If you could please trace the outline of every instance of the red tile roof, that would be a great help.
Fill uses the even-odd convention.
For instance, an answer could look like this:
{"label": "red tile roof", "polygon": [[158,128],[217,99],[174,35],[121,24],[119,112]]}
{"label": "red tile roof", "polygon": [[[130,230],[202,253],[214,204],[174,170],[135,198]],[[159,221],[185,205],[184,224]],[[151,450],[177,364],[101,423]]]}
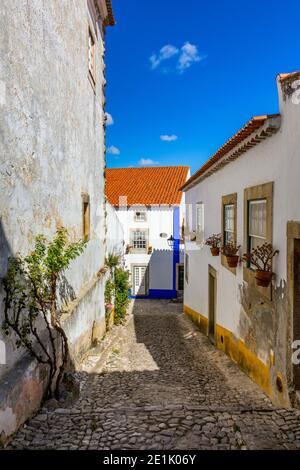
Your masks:
{"label": "red tile roof", "polygon": [[106,5],[108,13],[107,23],[109,26],[113,26],[115,25],[115,21],[113,13],[112,5],[112,1],[110,0],[106,0]]}
{"label": "red tile roof", "polygon": [[278,113],[273,115],[255,116],[241,129],[219,149],[196,173],[192,175],[190,179],[183,185],[181,189],[186,189],[189,185],[200,177],[216,163],[220,160],[227,154],[248,137],[255,131],[262,127],[268,119],[280,116]]}
{"label": "red tile roof", "polygon": [[282,82],[287,81],[287,80],[296,78],[300,77],[300,71],[295,71],[297,72],[281,74],[279,76],[279,80]]}
{"label": "red tile roof", "polygon": [[180,189],[187,179],[189,172],[189,166],[170,166],[168,167],[126,168],[106,169],[106,193],[108,201],[113,205],[118,205],[120,197],[127,196],[127,205],[178,205],[181,203],[182,193]]}

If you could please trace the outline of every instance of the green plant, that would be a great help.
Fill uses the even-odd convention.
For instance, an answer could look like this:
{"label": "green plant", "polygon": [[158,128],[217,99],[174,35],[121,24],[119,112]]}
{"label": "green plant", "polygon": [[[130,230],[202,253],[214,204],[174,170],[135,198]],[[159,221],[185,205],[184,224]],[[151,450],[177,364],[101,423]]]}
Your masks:
{"label": "green plant", "polygon": [[268,243],[264,243],[251,251],[247,253],[242,256],[242,261],[245,262],[248,266],[251,265],[255,267],[258,271],[271,272],[272,270],[272,260],[275,256],[275,255],[279,254],[279,250],[274,250],[272,245]]}
{"label": "green plant", "polygon": [[212,248],[219,248],[221,243],[221,234],[214,234],[206,240],[205,244],[211,247]]}
{"label": "green plant", "polygon": [[115,287],[114,283],[112,279],[108,279],[106,282],[105,286],[105,290],[104,294],[105,304],[111,304],[113,299],[114,291]]}
{"label": "green plant", "polygon": [[239,250],[241,247],[239,244],[238,246],[234,243],[232,242],[225,245],[221,248],[222,252],[225,256],[237,256],[237,254]]}
{"label": "green plant", "polygon": [[59,397],[59,388],[67,363],[69,353],[67,337],[60,322],[59,299],[58,288],[64,272],[69,266],[72,260],[78,257],[84,250],[86,242],[82,241],[74,243],[69,243],[67,229],[61,228],[56,233],[52,241],[47,244],[45,236],[40,235],[36,237],[34,250],[27,256],[18,255],[9,259],[7,274],[2,281],[4,292],[4,319],[2,328],[7,335],[14,333],[17,348],[23,347],[41,364],[48,366],[49,370],[49,378],[45,394],[46,398]]}
{"label": "green plant", "polygon": [[115,268],[119,265],[120,259],[120,257],[119,256],[112,253],[110,253],[106,259],[105,263],[107,267],[111,269]]}
{"label": "green plant", "polygon": [[123,269],[119,267],[115,269],[114,279],[115,287],[115,300],[114,304],[115,310],[115,323],[117,324],[121,323],[124,319],[126,315],[128,306],[130,301],[128,296],[128,292],[130,287],[129,278],[129,271]]}

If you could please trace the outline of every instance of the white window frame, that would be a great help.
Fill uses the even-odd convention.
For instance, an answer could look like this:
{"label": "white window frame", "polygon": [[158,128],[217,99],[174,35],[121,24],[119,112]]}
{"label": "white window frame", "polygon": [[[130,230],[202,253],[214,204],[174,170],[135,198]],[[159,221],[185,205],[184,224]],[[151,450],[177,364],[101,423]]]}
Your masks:
{"label": "white window frame", "polygon": [[205,215],[204,210],[205,212],[205,206],[203,202],[200,202],[196,203],[196,239],[197,243],[203,244],[204,243],[205,233]]}
{"label": "white window frame", "polygon": [[[138,253],[145,253],[148,251],[149,241],[149,234],[148,229],[145,229],[135,228],[131,230],[131,245],[132,247],[131,252]],[[138,240],[135,240],[135,234],[137,234],[138,233],[143,233],[144,235],[145,243],[145,247],[135,247],[135,242],[138,242]]]}
{"label": "white window frame", "polygon": [[[262,199],[249,200],[248,203],[248,241],[249,251],[251,251],[254,246],[252,242],[253,242],[254,239],[259,240],[261,241],[261,245],[265,243],[267,240],[267,233],[266,235],[267,227],[267,199],[265,198],[260,198]],[[260,204],[261,204],[264,203],[265,205],[265,222],[264,220],[265,228],[265,236],[258,235],[250,232],[251,222],[250,224],[251,209],[250,211],[251,205]]]}
{"label": "white window frame", "polygon": [[[236,217],[235,210],[235,204],[231,203],[227,204],[224,204],[224,245],[231,242],[231,243],[235,243],[235,215]],[[226,208],[228,208],[229,207],[233,209],[233,217],[232,222],[233,220],[233,226],[231,230],[227,228]],[[226,238],[226,234],[231,234],[230,239],[225,239],[230,237],[227,236]]]}
{"label": "white window frame", "polygon": [[[145,211],[135,211],[134,216],[135,223],[136,222],[147,222],[147,212]],[[143,214],[143,218],[141,218],[137,215],[139,214],[139,215]]]}
{"label": "white window frame", "polygon": [[92,31],[92,29],[89,25],[88,30],[88,63],[89,75],[93,81],[94,85],[96,82],[96,42],[95,37]]}

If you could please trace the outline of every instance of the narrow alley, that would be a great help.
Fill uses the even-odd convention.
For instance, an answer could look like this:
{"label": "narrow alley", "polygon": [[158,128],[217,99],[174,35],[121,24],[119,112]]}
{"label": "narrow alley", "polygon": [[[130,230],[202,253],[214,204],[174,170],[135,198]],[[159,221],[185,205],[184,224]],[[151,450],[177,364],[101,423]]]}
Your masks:
{"label": "narrow alley", "polygon": [[9,447],[19,449],[203,449],[300,449],[300,410],[275,409],[270,401],[246,375],[222,353],[215,349],[182,312],[182,305],[168,301],[136,300],[133,309],[133,313],[125,326],[120,327],[120,334],[113,345],[105,364],[98,362],[91,373],[78,373],[81,383],[80,399],[70,408],[51,410],[44,408],[17,433]]}

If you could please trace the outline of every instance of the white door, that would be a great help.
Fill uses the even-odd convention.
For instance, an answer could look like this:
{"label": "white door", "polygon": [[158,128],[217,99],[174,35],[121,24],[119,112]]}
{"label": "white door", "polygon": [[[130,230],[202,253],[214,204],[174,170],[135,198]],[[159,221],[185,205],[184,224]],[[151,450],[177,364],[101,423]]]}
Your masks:
{"label": "white door", "polygon": [[146,271],[146,266],[134,266],[133,269],[133,290],[134,295],[146,295],[147,293]]}

